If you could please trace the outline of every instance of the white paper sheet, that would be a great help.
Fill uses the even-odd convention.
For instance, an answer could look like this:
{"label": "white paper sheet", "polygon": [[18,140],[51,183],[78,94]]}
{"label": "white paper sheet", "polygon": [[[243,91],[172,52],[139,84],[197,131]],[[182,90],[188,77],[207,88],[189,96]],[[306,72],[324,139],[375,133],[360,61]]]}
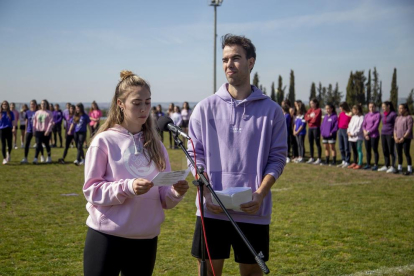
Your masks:
{"label": "white paper sheet", "polygon": [[[219,198],[222,202],[226,209],[232,209],[232,210],[241,212],[240,205],[244,203],[248,202],[252,200],[252,191],[250,187],[233,187],[222,191],[216,191],[216,193]],[[213,196],[212,200],[215,205],[219,205]]]}
{"label": "white paper sheet", "polygon": [[165,172],[160,172],[151,180],[154,184],[154,186],[170,186],[178,182],[178,181],[185,180],[190,171],[190,169],[186,169],[188,170],[177,171]]}

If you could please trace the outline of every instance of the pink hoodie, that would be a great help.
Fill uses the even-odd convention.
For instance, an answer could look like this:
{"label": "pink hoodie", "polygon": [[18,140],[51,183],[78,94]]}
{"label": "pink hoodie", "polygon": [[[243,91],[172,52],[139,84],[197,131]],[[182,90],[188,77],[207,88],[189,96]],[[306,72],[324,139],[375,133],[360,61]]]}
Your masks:
{"label": "pink hoodie", "polygon": [[[147,193],[140,195],[135,195],[132,185],[135,178],[143,178],[151,181],[159,171],[153,162],[149,164],[143,152],[143,131],[133,135],[120,125],[116,125],[106,131],[99,134],[94,138],[87,152],[85,160],[85,181],[83,190],[87,203],[86,208],[89,214],[86,224],[95,230],[115,236],[137,239],[150,239],[159,235],[161,224],[164,220],[164,209],[170,209],[177,205],[183,197],[178,195],[171,186],[155,186]],[[171,171],[168,155],[164,146],[162,146],[166,162],[166,172]]]}
{"label": "pink hoodie", "polygon": [[41,132],[45,132],[45,134],[49,134],[51,132],[53,124],[53,115],[51,111],[47,110],[37,110],[33,118],[33,131],[36,132],[36,131]]}

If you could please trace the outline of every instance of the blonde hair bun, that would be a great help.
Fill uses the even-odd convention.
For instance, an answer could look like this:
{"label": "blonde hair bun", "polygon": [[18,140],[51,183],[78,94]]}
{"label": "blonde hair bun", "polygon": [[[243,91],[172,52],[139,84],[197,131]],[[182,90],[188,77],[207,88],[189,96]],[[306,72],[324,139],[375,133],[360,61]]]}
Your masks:
{"label": "blonde hair bun", "polygon": [[122,81],[129,77],[134,75],[134,73],[132,71],[124,70],[120,72],[121,81]]}

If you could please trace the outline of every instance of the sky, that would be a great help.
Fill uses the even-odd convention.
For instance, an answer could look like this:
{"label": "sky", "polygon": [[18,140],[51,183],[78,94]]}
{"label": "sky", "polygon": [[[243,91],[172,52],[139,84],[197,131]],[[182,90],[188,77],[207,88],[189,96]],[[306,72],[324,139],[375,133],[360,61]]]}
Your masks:
{"label": "sky", "polygon": [[[213,93],[213,66],[214,8],[209,5],[209,0],[194,0],[110,1],[0,0],[0,100],[19,102],[47,99],[52,102],[111,102],[121,69],[131,70],[151,83],[153,102],[177,102],[182,101],[197,102]],[[327,86],[338,82],[340,91],[345,93],[350,71],[363,70],[367,73],[376,67],[383,85],[383,100],[388,99],[393,71],[397,67],[397,80],[399,88],[399,97],[407,97],[414,85],[414,0],[349,0],[282,1],[274,0],[225,0],[217,10],[217,88],[226,81],[222,68],[220,37],[227,33],[243,35],[251,39],[257,49],[257,60],[251,76],[257,71],[261,83],[269,94],[272,81],[276,86],[280,74],[288,91],[290,70],[294,70],[296,97],[307,102],[312,81]]]}

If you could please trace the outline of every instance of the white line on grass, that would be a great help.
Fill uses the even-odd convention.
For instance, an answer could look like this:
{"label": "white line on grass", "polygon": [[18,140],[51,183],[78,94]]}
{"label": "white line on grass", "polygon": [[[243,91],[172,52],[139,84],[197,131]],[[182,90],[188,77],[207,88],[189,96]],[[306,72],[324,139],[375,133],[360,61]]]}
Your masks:
{"label": "white line on grass", "polygon": [[354,185],[360,185],[371,184],[373,183],[369,181],[366,181],[362,182],[351,182],[337,183],[333,183],[327,185],[329,186],[339,186]]}
{"label": "white line on grass", "polygon": [[270,190],[273,192],[280,192],[290,190],[293,188],[280,188],[278,189],[274,188]]}
{"label": "white line on grass", "polygon": [[407,272],[414,271],[414,264],[409,265],[389,268],[386,267],[374,270],[361,272],[353,273],[355,274],[343,275],[344,276],[355,276],[374,275],[384,275],[396,273],[403,273]]}

